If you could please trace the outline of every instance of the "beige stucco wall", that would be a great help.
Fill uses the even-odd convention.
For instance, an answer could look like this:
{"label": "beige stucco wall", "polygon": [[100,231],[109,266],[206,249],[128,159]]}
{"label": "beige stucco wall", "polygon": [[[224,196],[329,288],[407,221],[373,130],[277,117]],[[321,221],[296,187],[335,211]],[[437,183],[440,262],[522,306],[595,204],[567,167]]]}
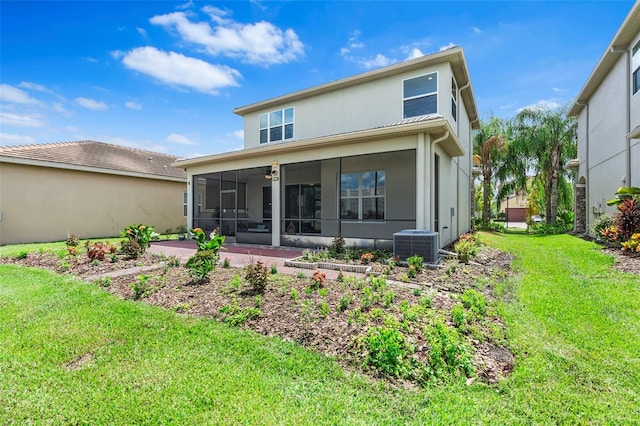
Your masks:
{"label": "beige stucco wall", "polygon": [[[450,65],[446,63],[419,70],[398,74],[392,78],[380,79],[311,97],[247,114],[244,121],[245,148],[249,148],[259,146],[259,115],[265,113],[293,106],[295,110],[294,129],[294,140],[302,140],[360,130],[373,128],[401,121],[403,117],[403,80],[409,78],[436,72],[438,77],[438,113],[455,123],[451,117],[451,85],[452,71]],[[465,111],[462,106],[459,111]],[[452,126],[456,132],[457,126]],[[459,97],[459,104],[463,103]]]}
{"label": "beige stucco wall", "polygon": [[179,182],[26,165],[2,162],[0,166],[0,244],[57,241],[65,239],[71,233],[81,238],[117,236],[126,225],[137,223],[152,224],[159,233],[186,223],[186,219],[183,215],[183,194],[186,190],[186,182]]}
{"label": "beige stucco wall", "polygon": [[[593,223],[601,213],[615,213],[615,208],[606,205],[606,201],[612,198],[617,189],[623,185],[640,186],[640,141],[636,139],[630,141],[624,136],[640,124],[640,92],[633,95],[629,93],[630,77],[634,67],[640,62],[640,52],[628,64],[626,54],[619,54],[618,60],[588,101],[588,106],[583,107],[578,117],[578,156],[580,163],[576,179],[584,178],[587,184],[587,230],[591,230]],[[631,177],[627,176],[627,144],[629,144]],[[627,50],[640,38],[638,34]]]}

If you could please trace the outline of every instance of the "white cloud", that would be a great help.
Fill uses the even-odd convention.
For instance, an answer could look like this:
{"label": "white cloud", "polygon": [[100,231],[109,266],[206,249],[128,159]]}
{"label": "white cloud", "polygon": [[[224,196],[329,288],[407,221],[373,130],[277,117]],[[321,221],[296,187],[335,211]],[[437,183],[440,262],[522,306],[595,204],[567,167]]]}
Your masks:
{"label": "white cloud", "polygon": [[82,57],[82,60],[87,61],[85,62],[98,63],[98,60],[92,57]]}
{"label": "white cloud", "polygon": [[424,54],[421,50],[417,48],[413,48],[409,54],[407,58],[407,60],[413,59],[424,56]]}
{"label": "white cloud", "polygon": [[363,67],[368,68],[381,67],[389,65],[395,63],[396,61],[381,54],[377,54],[375,57],[366,59],[359,59],[358,61]]}
{"label": "white cloud", "polygon": [[130,109],[135,110],[141,110],[143,109],[143,105],[140,103],[132,101],[127,101],[126,103],[125,101],[125,106]]}
{"label": "white cloud", "polygon": [[557,101],[553,99],[547,100],[541,100],[534,104],[531,104],[521,108],[517,109],[518,113],[524,110],[551,110],[556,109],[561,106]]}
{"label": "white cloud", "polygon": [[560,93],[567,92],[567,89],[563,89],[555,87],[554,88],[553,86],[552,91],[556,93]]}
{"label": "white cloud", "polygon": [[144,38],[148,38],[148,36],[147,32],[144,28],[138,27],[136,27],[137,32]]}
{"label": "white cloud", "polygon": [[32,97],[26,92],[20,89],[10,85],[6,84],[0,84],[0,101],[5,102],[11,103],[26,104],[39,104],[40,102],[36,99]]}
{"label": "white cloud", "polygon": [[477,27],[473,26],[472,29],[475,34],[482,34],[483,32],[482,30]]}
{"label": "white cloud", "polygon": [[236,77],[242,77],[238,71],[226,66],[213,65],[199,59],[188,57],[175,52],[165,52],[149,46],[137,48],[126,53],[122,61],[126,67],[150,76],[166,84],[181,86],[205,93],[216,94],[218,89],[229,86],[237,86]]}
{"label": "white cloud", "polygon": [[192,146],[199,145],[198,143],[191,140],[187,137],[183,135],[175,133],[169,135],[166,139],[168,142],[175,143],[183,145],[188,145]]}
{"label": "white cloud", "polygon": [[4,144],[19,144],[17,145],[32,144],[36,142],[36,141],[33,137],[29,136],[20,135],[4,133],[5,132],[0,132],[0,142]]}
{"label": "white cloud", "polygon": [[442,53],[442,51],[447,50],[451,48],[455,47],[457,46],[453,43],[451,42],[439,48],[441,49],[439,49]]}
{"label": "white cloud", "polygon": [[283,30],[266,21],[249,24],[242,24],[226,18],[228,13],[221,9],[206,5],[202,10],[209,15],[211,22],[192,22],[185,12],[177,12],[151,17],[150,22],[168,29],[175,30],[183,40],[204,47],[207,53],[214,55],[224,55],[240,59],[250,63],[265,65],[290,62],[299,58],[304,54],[304,45],[292,29]]}
{"label": "white cloud", "polygon": [[37,116],[24,115],[12,114],[0,112],[0,124],[4,126],[23,127],[44,127],[45,123]]}
{"label": "white cloud", "polygon": [[243,141],[244,139],[244,130],[236,130],[231,133],[231,137],[232,136],[238,139]]}
{"label": "white cloud", "polygon": [[92,99],[81,97],[79,97],[75,99],[76,103],[85,108],[92,110],[104,110],[108,108],[108,107],[104,102],[98,101]]}

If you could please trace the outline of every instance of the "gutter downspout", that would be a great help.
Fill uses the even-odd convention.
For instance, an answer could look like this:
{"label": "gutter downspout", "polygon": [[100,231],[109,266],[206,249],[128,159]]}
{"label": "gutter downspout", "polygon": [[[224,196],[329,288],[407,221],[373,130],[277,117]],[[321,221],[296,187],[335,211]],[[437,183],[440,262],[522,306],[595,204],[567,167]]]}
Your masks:
{"label": "gutter downspout", "polygon": [[[435,215],[433,210],[435,202],[434,197],[435,191],[433,171],[435,166],[434,167],[434,162],[435,146],[448,138],[450,134],[447,129],[444,134],[440,137],[431,141],[430,154],[430,159],[431,169],[430,173],[431,201],[431,211],[432,209],[431,219],[433,222]],[[435,230],[439,235],[439,229]],[[437,243],[440,245],[440,241]],[[438,217],[440,216],[438,213]]]}
{"label": "gutter downspout", "polygon": [[[590,220],[591,215],[590,206],[590,166],[589,162],[590,140],[589,136],[590,134],[590,117],[589,102],[584,102],[576,101],[577,105],[586,107],[586,151],[586,186],[585,190],[586,216],[587,221],[586,226],[586,234],[589,235],[590,225]],[[579,176],[575,178],[579,180]]]}
{"label": "gutter downspout", "polygon": [[[621,49],[614,46],[610,48],[610,53],[624,53],[626,61],[625,66],[626,67],[625,74],[626,78],[625,89],[626,117],[625,115],[626,125],[626,134],[630,133],[631,130],[630,125],[631,120],[630,113],[631,115],[630,104],[630,77],[631,79],[630,70],[631,66],[630,59],[630,52],[626,49]],[[631,186],[631,140],[626,138],[626,186]]]}
{"label": "gutter downspout", "polygon": [[481,119],[477,118],[470,122],[469,129],[469,161],[470,183],[470,207],[469,212],[474,214],[469,216],[469,230],[474,231],[475,203],[475,179],[473,173],[473,124]]}

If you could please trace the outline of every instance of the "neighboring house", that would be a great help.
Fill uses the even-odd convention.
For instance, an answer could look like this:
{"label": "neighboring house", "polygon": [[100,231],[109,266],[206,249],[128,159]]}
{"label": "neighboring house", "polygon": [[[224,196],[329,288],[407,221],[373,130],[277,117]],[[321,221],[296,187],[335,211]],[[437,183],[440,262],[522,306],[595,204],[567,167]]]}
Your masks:
{"label": "neighboring house", "polygon": [[217,228],[232,241],[254,243],[316,247],[330,244],[335,235],[342,235],[349,245],[392,248],[393,233],[407,229],[439,231],[439,245],[444,246],[471,228],[471,153],[472,129],[480,126],[466,62],[461,47],[447,50],[235,109],[235,113],[244,117],[244,150],[176,161],[175,167],[187,169],[189,190],[188,223],[210,231]]}
{"label": "neighboring house", "polygon": [[66,239],[70,233],[82,238],[117,236],[124,227],[130,224],[141,223],[152,225],[160,232],[186,224],[186,174],[184,170],[170,167],[177,157],[92,141],[73,142],[0,147],[0,245],[17,243],[57,241]]}
{"label": "neighboring house", "polygon": [[631,10],[569,110],[568,115],[578,117],[578,158],[571,161],[568,166],[576,171],[575,230],[579,233],[589,233],[596,218],[606,212],[613,212],[614,208],[606,206],[606,201],[614,197],[614,193],[621,186],[633,186],[640,187],[640,1],[635,3]]}
{"label": "neighboring house", "polygon": [[500,204],[500,213],[505,213],[505,220],[508,222],[527,222],[527,211],[529,204],[528,194],[524,190],[519,190],[514,193],[509,194]]}

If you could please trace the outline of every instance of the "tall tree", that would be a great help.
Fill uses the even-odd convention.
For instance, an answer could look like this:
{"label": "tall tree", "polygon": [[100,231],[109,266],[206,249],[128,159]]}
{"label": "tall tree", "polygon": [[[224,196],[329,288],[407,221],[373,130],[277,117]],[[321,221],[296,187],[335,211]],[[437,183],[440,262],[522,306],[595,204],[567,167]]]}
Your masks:
{"label": "tall tree", "polygon": [[502,120],[496,117],[492,117],[487,121],[483,121],[480,129],[474,134],[474,163],[481,167],[483,182],[483,214],[482,218],[484,226],[488,224],[490,215],[490,209],[491,203],[489,199],[491,192],[492,179],[496,170],[497,160],[505,146],[504,138],[502,134],[504,124]]}
{"label": "tall tree", "polygon": [[573,118],[566,115],[568,105],[555,109],[538,107],[525,109],[516,116],[516,144],[532,161],[531,165],[536,172],[536,178],[542,180],[545,192],[545,210],[547,223],[556,224],[558,209],[558,196],[559,180],[568,179],[569,175],[563,166],[570,159],[577,155],[577,121]]}

